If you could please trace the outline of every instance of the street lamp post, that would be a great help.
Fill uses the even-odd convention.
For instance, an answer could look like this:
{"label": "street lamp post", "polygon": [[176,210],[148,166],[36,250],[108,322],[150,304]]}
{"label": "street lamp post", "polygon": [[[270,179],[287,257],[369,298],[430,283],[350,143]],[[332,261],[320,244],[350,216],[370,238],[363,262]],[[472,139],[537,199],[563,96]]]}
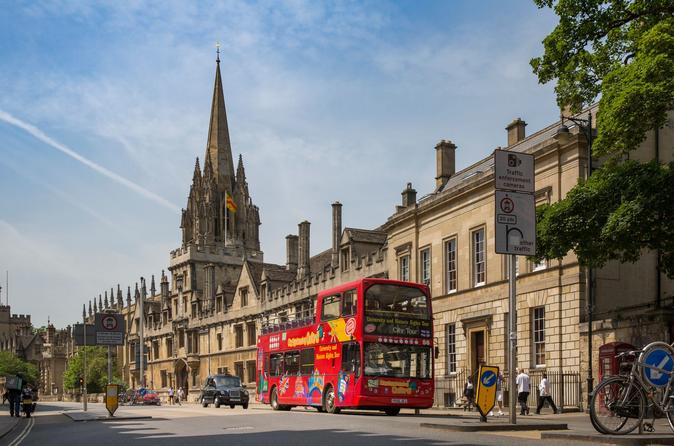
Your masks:
{"label": "street lamp post", "polygon": [[[594,269],[588,266],[587,271],[587,292],[586,307],[588,327],[588,360],[587,383],[587,409],[589,409],[593,387],[592,356],[593,344],[592,346],[593,327],[594,287],[595,283],[594,278]],[[566,117],[562,116],[562,124],[556,133],[560,134],[569,133],[568,127],[564,124],[564,120],[568,120],[577,125],[584,135],[587,141],[587,180],[592,173],[592,145],[593,141],[592,118],[591,112],[588,112],[588,118],[584,119],[575,117]]]}

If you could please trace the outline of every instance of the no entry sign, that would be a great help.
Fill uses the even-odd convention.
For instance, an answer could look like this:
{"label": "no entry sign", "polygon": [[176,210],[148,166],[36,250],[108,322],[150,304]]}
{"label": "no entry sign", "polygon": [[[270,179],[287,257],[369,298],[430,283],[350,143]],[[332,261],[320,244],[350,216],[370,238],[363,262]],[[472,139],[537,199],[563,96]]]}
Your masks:
{"label": "no entry sign", "polygon": [[96,334],[96,345],[123,345],[124,325],[124,320],[122,314],[110,313],[97,313],[95,318]]}

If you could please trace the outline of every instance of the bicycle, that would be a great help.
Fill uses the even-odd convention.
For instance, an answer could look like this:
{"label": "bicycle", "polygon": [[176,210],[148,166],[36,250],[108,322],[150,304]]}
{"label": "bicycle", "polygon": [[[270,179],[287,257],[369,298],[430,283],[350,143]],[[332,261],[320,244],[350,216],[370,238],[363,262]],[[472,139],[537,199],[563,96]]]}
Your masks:
{"label": "bicycle", "polygon": [[[605,434],[625,435],[633,431],[638,427],[644,427],[646,431],[653,432],[655,419],[663,415],[667,417],[670,427],[674,432],[674,370],[662,368],[671,362],[674,368],[674,351],[669,344],[662,342],[653,342],[643,349],[621,353],[616,357],[624,359],[639,357],[633,361],[628,374],[613,376],[604,380],[594,389],[590,403],[590,416],[592,424],[598,432]],[[656,349],[663,349],[668,353],[659,367],[645,363],[645,359]],[[650,370],[651,378],[666,376],[666,382],[661,386],[653,385],[646,377],[646,370]],[[653,418],[650,423],[642,423],[644,416],[651,409]]]}

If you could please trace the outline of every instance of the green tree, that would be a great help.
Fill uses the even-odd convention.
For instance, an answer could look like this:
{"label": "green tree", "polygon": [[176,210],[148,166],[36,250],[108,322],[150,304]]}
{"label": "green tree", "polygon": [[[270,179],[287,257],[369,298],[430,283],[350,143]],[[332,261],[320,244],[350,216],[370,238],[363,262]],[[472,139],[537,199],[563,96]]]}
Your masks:
{"label": "green tree", "polygon": [[[64,373],[64,386],[69,389],[76,389],[80,387],[79,380],[84,376],[83,372],[84,368],[84,350],[86,350],[87,360],[86,375],[88,392],[95,393],[103,392],[107,383],[107,348],[103,347],[88,346],[79,349],[68,362],[66,370]],[[122,380],[119,377],[114,375],[114,371],[117,370],[113,355],[113,378],[113,382],[118,382]]]}
{"label": "green tree", "polygon": [[33,384],[37,384],[38,380],[38,371],[36,366],[19,358],[10,352],[6,351],[0,351],[0,376],[4,376],[17,375],[26,381]]}
{"label": "green tree", "polygon": [[599,99],[597,118],[597,136],[593,145],[593,155],[603,157],[606,163],[586,182],[579,183],[563,200],[539,210],[537,229],[540,242],[537,251],[537,258],[558,258],[573,250],[581,264],[600,267],[609,260],[636,261],[645,247],[659,252],[663,272],[674,278],[674,255],[671,201],[673,164],[625,162],[626,156],[643,142],[648,131],[661,128],[667,122],[667,113],[674,108],[674,0],[534,0],[538,6],[552,8],[559,17],[559,24],[544,40],[544,56],[532,59],[531,64],[541,83],[557,80],[555,89],[560,107],[568,106],[575,112]]}

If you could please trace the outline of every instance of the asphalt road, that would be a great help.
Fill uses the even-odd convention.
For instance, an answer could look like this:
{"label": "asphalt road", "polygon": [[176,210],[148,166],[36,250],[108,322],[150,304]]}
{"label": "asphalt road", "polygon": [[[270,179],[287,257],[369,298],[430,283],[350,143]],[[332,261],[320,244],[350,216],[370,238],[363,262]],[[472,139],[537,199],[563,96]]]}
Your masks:
{"label": "asphalt road", "polygon": [[[38,405],[38,410],[30,423],[25,419],[8,435],[0,440],[0,445],[17,446],[72,445],[102,446],[135,443],[166,446],[193,444],[201,446],[212,445],[289,445],[293,446],[316,445],[380,445],[403,444],[411,446],[422,445],[526,445],[541,444],[536,432],[478,434],[449,432],[419,427],[420,422],[432,423],[446,421],[442,416],[402,414],[396,417],[389,417],[378,413],[354,412],[337,415],[323,414],[311,409],[296,408],[289,412],[277,412],[252,406],[249,410],[224,408],[203,408],[197,405],[150,407],[123,407],[119,414],[153,416],[151,420],[92,421],[76,422],[64,415],[64,411],[80,411],[81,405],[66,403],[45,403]],[[90,405],[90,411],[103,413],[102,405]],[[546,440],[546,445],[569,445],[569,441],[557,442]]]}

